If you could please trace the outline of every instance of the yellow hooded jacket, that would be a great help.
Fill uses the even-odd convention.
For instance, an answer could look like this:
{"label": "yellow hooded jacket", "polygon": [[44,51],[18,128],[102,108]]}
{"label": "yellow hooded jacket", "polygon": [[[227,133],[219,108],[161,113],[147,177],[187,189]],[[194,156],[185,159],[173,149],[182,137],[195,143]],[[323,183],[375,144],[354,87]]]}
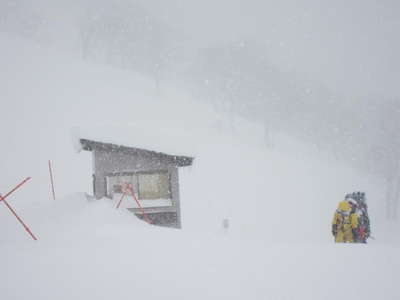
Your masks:
{"label": "yellow hooded jacket", "polygon": [[332,225],[335,237],[335,242],[340,243],[353,242],[354,238],[353,237],[353,232],[352,230],[358,228],[358,219],[356,214],[351,212],[351,207],[347,201],[343,201],[339,203],[339,206],[335,213],[333,218]]}

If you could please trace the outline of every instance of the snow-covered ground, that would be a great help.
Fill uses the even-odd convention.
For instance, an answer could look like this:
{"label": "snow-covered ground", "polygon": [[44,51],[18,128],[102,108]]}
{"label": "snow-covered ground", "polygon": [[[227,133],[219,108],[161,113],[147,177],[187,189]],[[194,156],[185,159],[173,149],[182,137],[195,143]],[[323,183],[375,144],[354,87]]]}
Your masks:
{"label": "snow-covered ground", "polygon": [[[0,192],[5,193],[24,177],[32,175],[32,180],[10,197],[9,202],[23,217],[40,240],[33,242],[4,206],[0,207],[0,291],[1,299],[131,299],[136,297],[152,299],[335,299],[346,297],[353,299],[400,299],[400,293],[396,284],[400,275],[399,240],[399,224],[384,222],[384,187],[379,179],[360,174],[312,148],[282,134],[276,134],[274,149],[266,148],[262,140],[262,131],[257,125],[238,119],[235,133],[231,133],[221,120],[209,107],[195,102],[181,90],[167,84],[159,91],[155,91],[153,82],[133,73],[89,64],[58,55],[53,51],[10,36],[0,35],[0,94],[2,113],[0,121],[1,158]],[[177,230],[151,226],[135,218],[128,211],[115,209],[115,203],[109,200],[88,201],[84,193],[91,193],[91,158],[89,153],[73,151],[74,137],[94,133],[100,138],[113,132],[116,142],[132,144],[141,141],[179,153],[194,153],[195,165],[180,171],[183,230]],[[367,245],[335,245],[330,234],[330,222],[337,203],[346,192],[366,190],[369,201],[374,239]],[[57,200],[51,201],[47,164],[50,158],[54,166]],[[166,145],[165,137],[151,142],[148,138],[166,132],[175,135],[174,143]],[[224,229],[222,225],[227,218],[231,227]]]}

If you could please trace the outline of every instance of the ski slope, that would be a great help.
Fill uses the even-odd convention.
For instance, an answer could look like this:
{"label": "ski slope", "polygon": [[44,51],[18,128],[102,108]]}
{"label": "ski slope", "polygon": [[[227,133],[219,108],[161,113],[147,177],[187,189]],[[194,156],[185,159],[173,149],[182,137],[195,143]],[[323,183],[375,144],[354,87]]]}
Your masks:
{"label": "ski slope", "polygon": [[[352,299],[399,299],[400,293],[396,285],[400,272],[398,223],[385,223],[383,202],[384,188],[380,179],[356,172],[315,149],[281,133],[275,135],[275,148],[265,148],[260,127],[245,120],[237,119],[235,133],[207,106],[194,101],[182,90],[168,83],[156,92],[153,82],[134,73],[86,63],[12,36],[0,35],[0,96],[3,112],[0,122],[1,158],[0,190],[3,194],[26,176],[32,176],[32,180],[10,197],[9,202],[20,214],[39,238],[37,242],[32,241],[5,207],[0,207],[0,255],[2,262],[0,277],[1,300],[34,299],[154,299],[335,299],[346,296]],[[85,193],[91,193],[91,158],[89,152],[75,152],[74,141],[82,135],[134,145],[143,140],[149,147],[193,154],[196,158],[193,167],[180,170],[183,230],[176,230],[147,225],[124,210],[116,210],[112,200],[88,201]],[[337,203],[346,193],[355,190],[367,191],[375,239],[367,245],[335,245],[330,234],[330,222]],[[53,161],[57,200],[51,200],[47,165],[49,159]],[[167,133],[175,136],[174,143],[167,144],[162,137]],[[223,219],[229,219],[230,226],[226,231],[222,227]]]}

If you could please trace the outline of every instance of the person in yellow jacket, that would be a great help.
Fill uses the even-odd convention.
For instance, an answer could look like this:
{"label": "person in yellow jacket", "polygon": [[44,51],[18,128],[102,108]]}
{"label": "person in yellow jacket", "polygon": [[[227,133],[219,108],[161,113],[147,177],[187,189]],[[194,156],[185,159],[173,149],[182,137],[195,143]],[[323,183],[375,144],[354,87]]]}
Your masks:
{"label": "person in yellow jacket", "polygon": [[358,221],[357,216],[352,210],[350,204],[346,201],[339,202],[339,206],[334,215],[332,223],[332,234],[334,235],[336,243],[352,243],[354,240],[353,232],[358,226]]}

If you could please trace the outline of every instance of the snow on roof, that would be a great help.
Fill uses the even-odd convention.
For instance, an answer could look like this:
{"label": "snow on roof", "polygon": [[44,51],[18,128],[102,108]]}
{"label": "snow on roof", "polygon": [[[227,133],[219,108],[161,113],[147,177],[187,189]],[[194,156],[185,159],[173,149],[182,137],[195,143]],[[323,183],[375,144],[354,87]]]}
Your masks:
{"label": "snow on roof", "polygon": [[111,126],[99,126],[88,128],[74,128],[72,131],[72,140],[74,149],[79,153],[82,149],[81,139],[85,139],[102,143],[108,143],[116,145],[151,151],[176,156],[181,156],[194,157],[195,153],[195,146],[193,142],[183,130],[177,129],[166,130],[165,128],[161,129],[156,129],[149,126],[133,126],[128,126],[119,127]]}

